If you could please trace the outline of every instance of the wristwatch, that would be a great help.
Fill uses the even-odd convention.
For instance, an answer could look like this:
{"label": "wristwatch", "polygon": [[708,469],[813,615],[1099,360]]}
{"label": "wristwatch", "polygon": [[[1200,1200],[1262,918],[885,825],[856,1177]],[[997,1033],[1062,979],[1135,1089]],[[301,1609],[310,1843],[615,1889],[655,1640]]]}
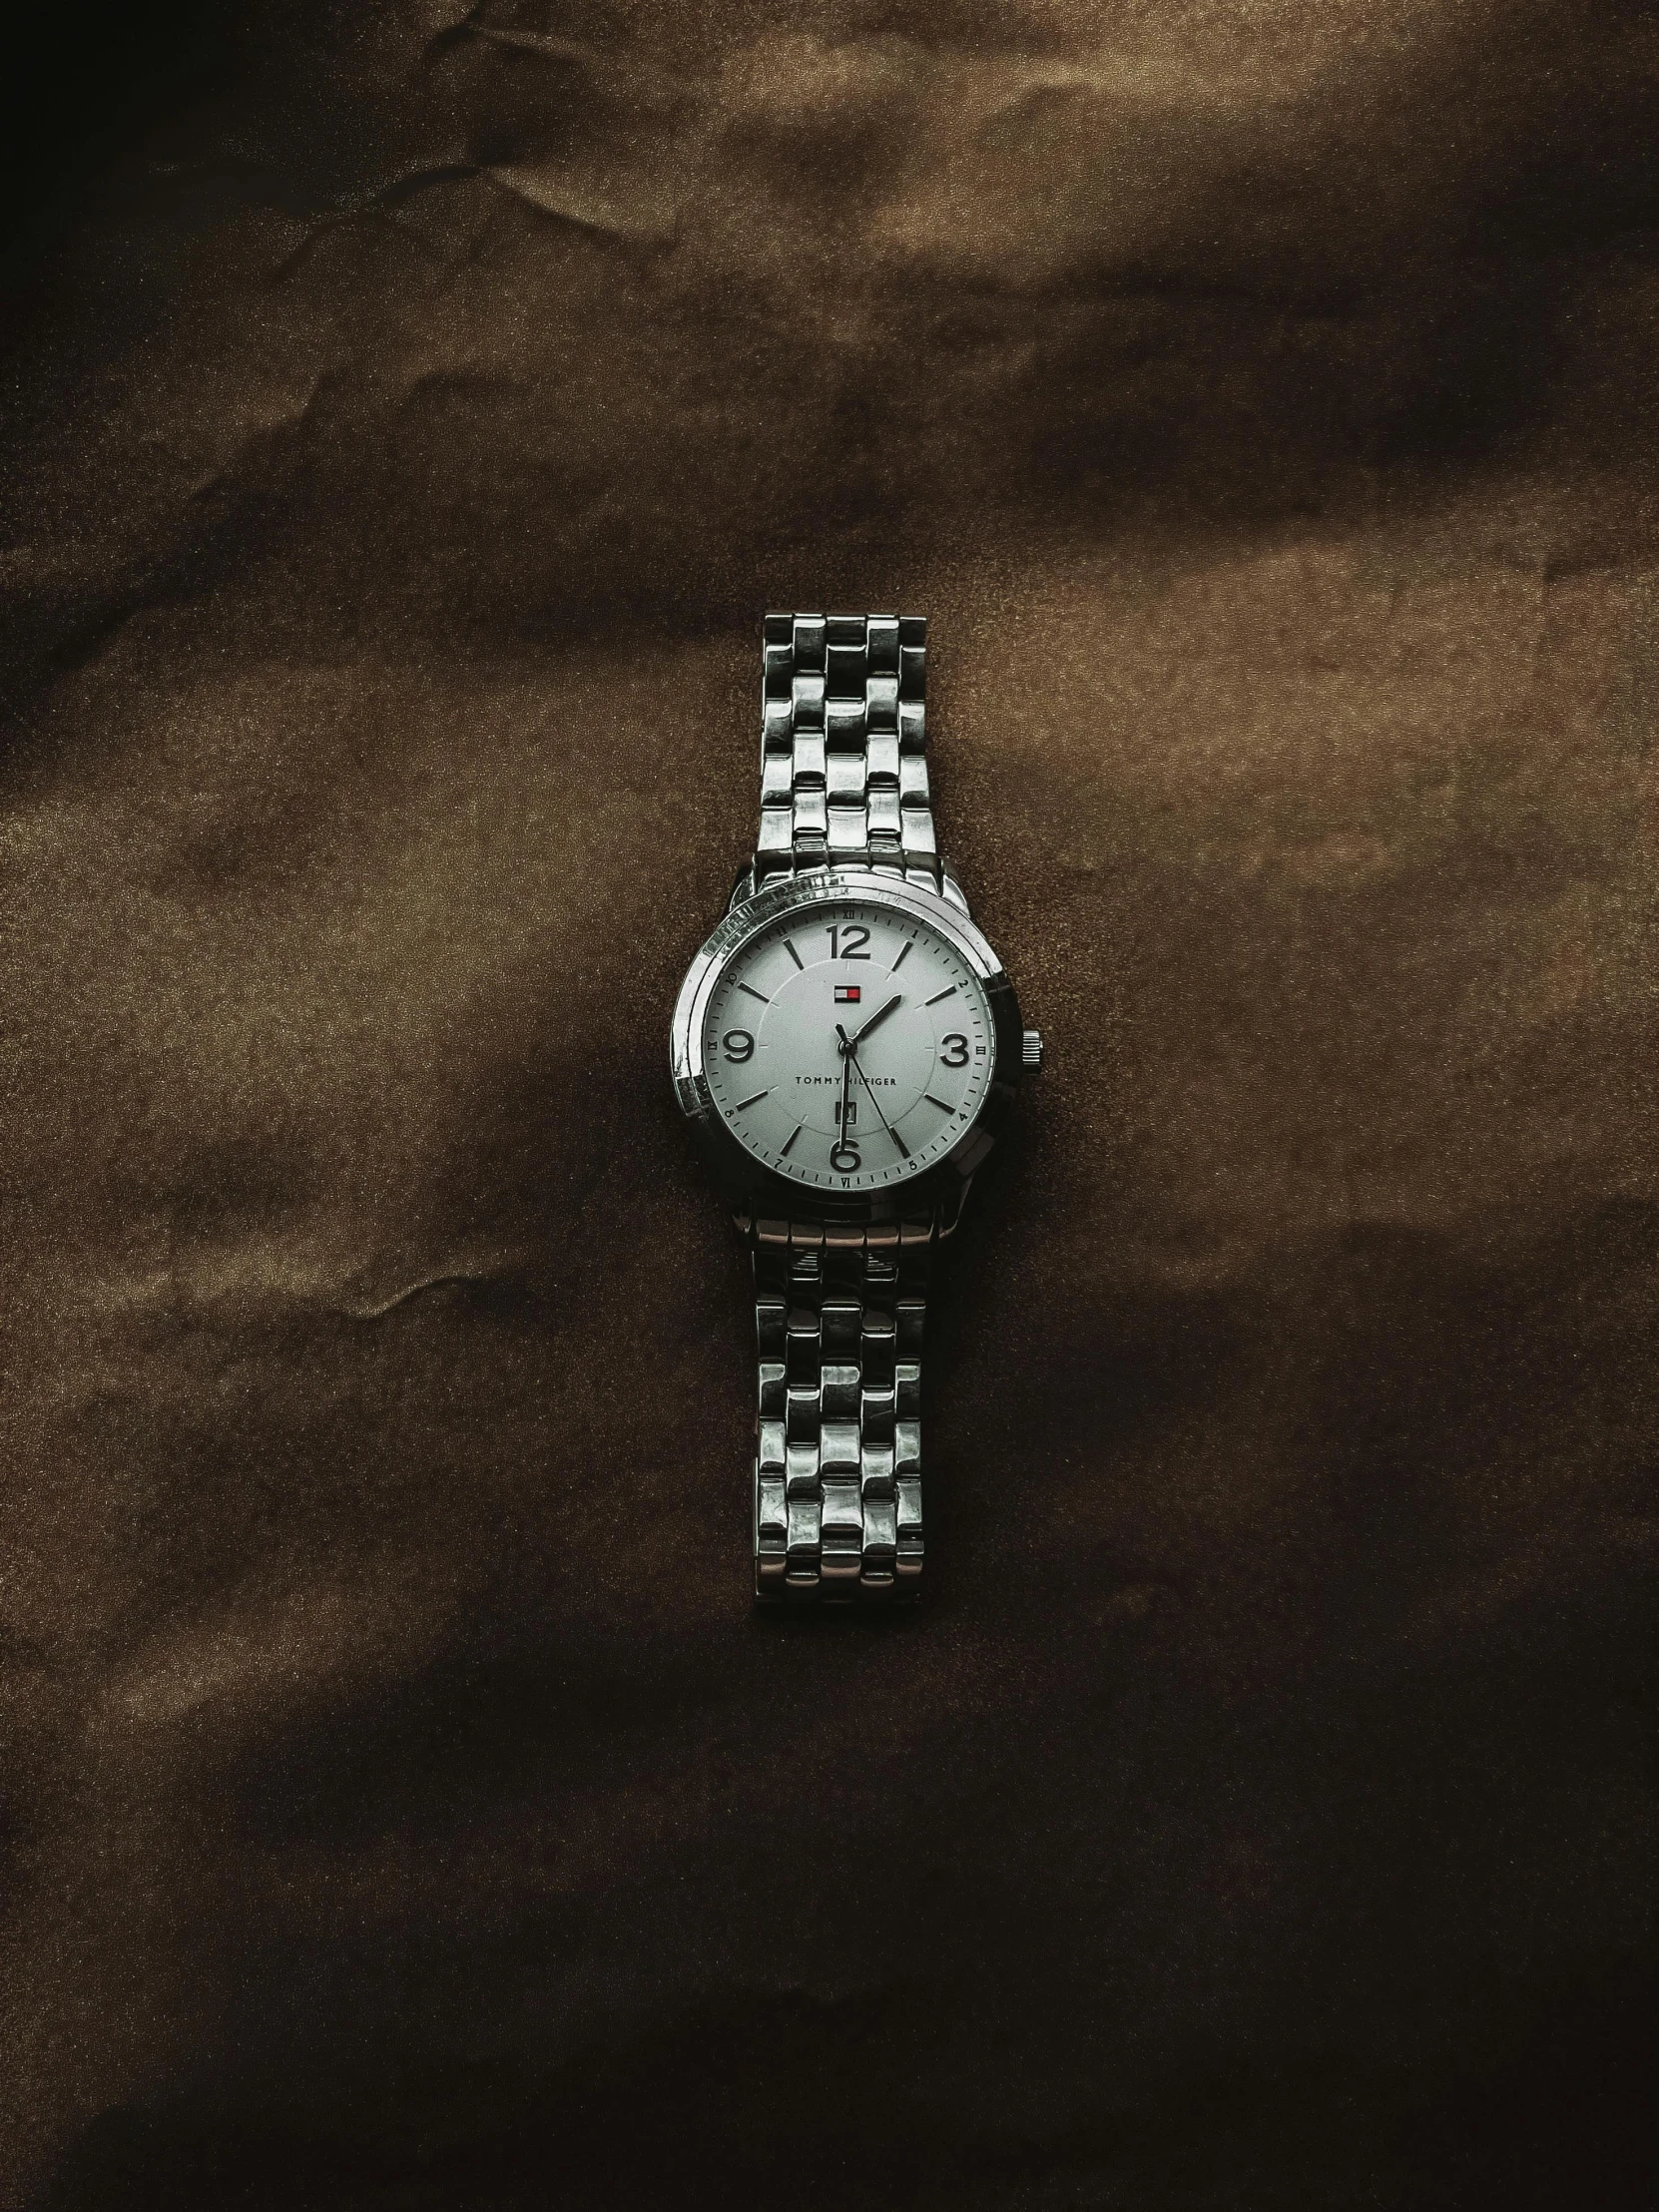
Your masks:
{"label": "wristwatch", "polygon": [[672,1019],[674,1088],[703,1157],[753,1254],[759,1370],[753,1529],[756,1596],[762,1601],[903,1601],[919,1594],[924,1555],[920,1438],[920,1360],[930,1269],[960,1219],[972,1181],[1002,1135],[1017,1081],[1041,1064],[1041,1036],[1022,1027],[1013,988],[936,848],[924,747],[925,617],[798,614],[765,617],[760,837],[720,923],[690,964]]}

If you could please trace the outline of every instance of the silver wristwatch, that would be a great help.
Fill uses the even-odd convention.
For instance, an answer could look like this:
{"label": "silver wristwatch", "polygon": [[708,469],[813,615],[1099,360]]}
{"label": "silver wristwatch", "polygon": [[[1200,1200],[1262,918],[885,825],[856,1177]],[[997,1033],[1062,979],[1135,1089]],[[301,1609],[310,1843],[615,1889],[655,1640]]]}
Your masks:
{"label": "silver wristwatch", "polygon": [[1017,1081],[1041,1063],[1041,1037],[1022,1028],[1013,989],[936,848],[924,746],[925,618],[773,613],[765,618],[761,827],[756,853],[739,874],[726,916],[692,961],[673,1015],[671,1054],[675,1089],[700,1148],[753,1253],[759,1361],[753,1547],[760,1600],[901,1600],[918,1595],[925,1552],[920,1437],[920,1359],[930,1267],[1004,1126]]}

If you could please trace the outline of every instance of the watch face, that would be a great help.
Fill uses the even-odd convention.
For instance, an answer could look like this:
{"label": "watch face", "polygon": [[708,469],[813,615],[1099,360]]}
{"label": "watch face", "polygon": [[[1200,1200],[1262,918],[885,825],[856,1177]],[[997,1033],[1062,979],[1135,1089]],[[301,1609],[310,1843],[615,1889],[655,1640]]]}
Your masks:
{"label": "watch face", "polygon": [[702,1059],[716,1109],[746,1150],[770,1170],[823,1192],[869,1192],[896,1185],[937,1164],[966,1133],[987,1096],[995,1055],[993,1020],[985,990],[947,936],[915,915],[854,896],[793,909],[743,944],[720,970],[705,1013]]}

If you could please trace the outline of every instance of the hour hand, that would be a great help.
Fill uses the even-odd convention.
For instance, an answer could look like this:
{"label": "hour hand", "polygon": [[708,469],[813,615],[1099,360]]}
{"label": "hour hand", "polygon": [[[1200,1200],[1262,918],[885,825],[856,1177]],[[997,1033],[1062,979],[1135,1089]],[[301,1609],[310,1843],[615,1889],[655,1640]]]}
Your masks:
{"label": "hour hand", "polygon": [[889,1013],[901,1002],[902,993],[895,993],[872,1013],[849,1038],[837,1024],[837,1034],[841,1040],[839,1048],[843,1055],[850,1055],[855,1052],[862,1039]]}

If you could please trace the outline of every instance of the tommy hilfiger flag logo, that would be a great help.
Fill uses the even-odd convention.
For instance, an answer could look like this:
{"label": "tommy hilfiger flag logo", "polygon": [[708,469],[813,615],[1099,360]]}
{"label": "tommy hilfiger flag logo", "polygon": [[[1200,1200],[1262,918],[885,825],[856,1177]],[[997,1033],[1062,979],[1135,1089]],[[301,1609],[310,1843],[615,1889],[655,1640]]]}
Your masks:
{"label": "tommy hilfiger flag logo", "polygon": [[859,1004],[861,987],[856,985],[836,985],[834,989],[834,1001],[838,1004]]}

